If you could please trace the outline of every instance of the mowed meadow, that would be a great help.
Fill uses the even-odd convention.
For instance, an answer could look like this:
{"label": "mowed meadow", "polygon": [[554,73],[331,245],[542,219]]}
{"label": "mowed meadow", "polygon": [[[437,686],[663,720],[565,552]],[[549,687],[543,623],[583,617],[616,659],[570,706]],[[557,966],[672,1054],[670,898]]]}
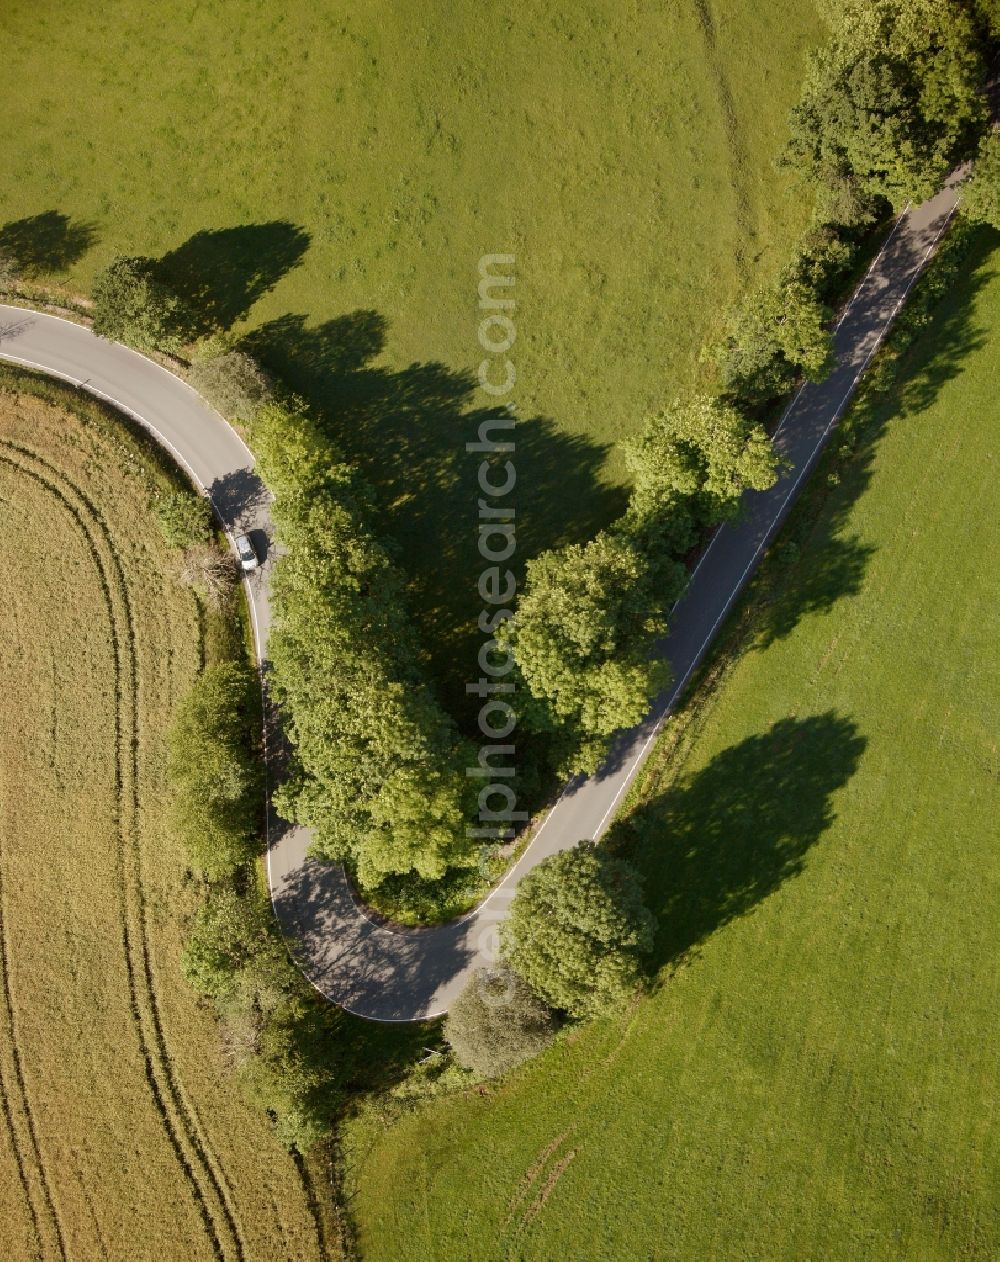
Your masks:
{"label": "mowed meadow", "polygon": [[357,1117],[346,1133],[350,1199],[365,1259],[671,1259],[855,1259],[936,1262],[1000,1257],[1000,1142],[997,943],[1000,933],[998,687],[1000,510],[996,329],[1000,328],[1000,249],[991,233],[980,234],[957,282],[903,359],[890,394],[866,399],[801,505],[688,708],[669,723],[610,839],[641,865],[658,922],[655,992],[622,1017],[582,1028],[507,1080],[393,1115],[377,1103]]}
{"label": "mowed meadow", "polygon": [[0,750],[0,1255],[10,1259],[314,1259],[339,1255],[335,1224],[324,1220],[319,1202],[330,1202],[321,1167],[298,1164],[275,1139],[268,1118],[245,1102],[225,1060],[215,1022],[188,989],[179,971],[185,924],[200,896],[165,825],[165,736],[177,704],[203,663],[240,649],[243,629],[221,625],[177,582],[178,554],[165,548],[148,503],[172,483],[156,452],[92,403],[4,368],[0,382],[0,501],[4,549],[4,597],[0,605],[0,692],[3,698]]}
{"label": "mowed meadow", "polygon": [[8,0],[0,14],[6,129],[0,226],[57,210],[78,229],[62,278],[78,291],[118,252],[165,257],[179,288],[221,323],[252,335],[253,351],[307,397],[377,489],[386,534],[398,542],[432,664],[456,709],[477,648],[476,460],[463,450],[477,423],[469,412],[494,402],[476,390],[479,258],[497,252],[515,256],[518,563],[556,542],[587,537],[621,510],[623,467],[613,445],[694,379],[701,342],[727,302],[778,266],[809,217],[808,199],[774,163],[786,139],[786,113],[799,91],[806,53],[823,32],[813,0],[690,0],[677,4],[584,0],[565,7],[532,0],[510,8],[456,0],[373,0],[360,6],[243,0],[220,6],[165,0],[154,13],[134,0],[77,0],[71,5]]}

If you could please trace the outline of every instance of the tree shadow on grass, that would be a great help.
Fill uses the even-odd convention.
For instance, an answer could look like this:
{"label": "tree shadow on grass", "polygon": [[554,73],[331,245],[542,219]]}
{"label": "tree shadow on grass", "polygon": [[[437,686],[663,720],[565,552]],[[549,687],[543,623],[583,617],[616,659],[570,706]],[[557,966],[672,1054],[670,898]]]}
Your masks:
{"label": "tree shadow on grass", "polygon": [[853,776],[867,743],[853,722],[831,711],[804,719],[785,719],[717,755],[706,767],[666,789],[617,828],[611,844],[627,850],[646,877],[646,901],[658,919],[654,968],[672,967],[690,957],[701,942],[730,921],[745,914],[803,868],[806,853],[834,820],[830,797]]}
{"label": "tree shadow on grass", "polygon": [[34,279],[44,275],[64,272],[79,260],[96,242],[97,234],[93,225],[82,221],[74,221],[61,212],[51,210],[6,223],[0,230],[0,254],[15,260],[25,278]]}
{"label": "tree shadow on grass", "polygon": [[310,243],[310,236],[304,229],[285,220],[200,231],[157,261],[156,274],[182,300],[191,320],[191,335],[197,336],[229,328],[301,261]]}
{"label": "tree shadow on grass", "polygon": [[972,235],[968,256],[926,323],[895,364],[872,369],[874,374],[883,373],[887,388],[880,393],[872,390],[852,414],[853,428],[847,435],[834,433],[830,444],[843,452],[836,471],[839,485],[821,501],[807,494],[788,522],[775,554],[789,564],[772,568],[758,585],[755,647],[765,647],[789,634],[805,616],[828,612],[840,599],[860,593],[874,549],[847,529],[855,505],[871,484],[878,446],[888,427],[902,423],[933,405],[945,385],[962,373],[967,358],[984,346],[989,332],[974,319],[975,296],[996,274],[987,261],[1000,240],[1000,234],[988,228]]}
{"label": "tree shadow on grass", "polygon": [[[311,328],[302,315],[287,315],[252,332],[242,343],[264,366],[305,398],[329,437],[362,471],[376,493],[383,535],[394,541],[410,586],[411,604],[420,624],[429,669],[439,681],[444,702],[461,721],[472,722],[475,713],[463,685],[481,674],[475,657],[482,638],[475,621],[484,604],[476,585],[486,564],[478,550],[478,469],[484,455],[465,451],[483,423],[506,415],[503,409],[478,407],[476,379],[435,362],[415,363],[398,370],[373,363],[386,347],[386,322],[377,311],[358,311]],[[514,433],[497,428],[494,438],[515,441],[516,488],[500,502],[516,508],[516,554],[506,562],[521,580],[526,559],[551,546],[586,539],[623,509],[624,493],[600,481],[607,447],[562,432],[546,417],[517,418]]]}

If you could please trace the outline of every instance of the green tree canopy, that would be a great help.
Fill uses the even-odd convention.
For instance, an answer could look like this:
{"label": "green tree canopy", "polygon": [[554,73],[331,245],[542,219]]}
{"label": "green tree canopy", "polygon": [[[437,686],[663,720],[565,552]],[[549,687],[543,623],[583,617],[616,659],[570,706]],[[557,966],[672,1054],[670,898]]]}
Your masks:
{"label": "green tree canopy", "polygon": [[664,663],[649,658],[652,641],[665,630],[665,613],[671,594],[657,588],[653,568],[643,552],[624,536],[602,532],[585,545],[572,545],[544,553],[527,563],[527,579],[514,618],[498,627],[497,642],[511,649],[529,691],[556,723],[568,721],[586,735],[605,737],[640,720],[666,678]]}
{"label": "green tree canopy", "polygon": [[486,1077],[497,1076],[539,1053],[552,1039],[555,1028],[553,1013],[511,969],[477,970],[450,1009],[444,1027],[444,1034],[460,1064]]}
{"label": "green tree canopy", "polygon": [[94,332],[103,337],[118,341],[145,352],[158,350],[172,352],[179,350],[186,340],[189,319],[180,299],[155,276],[155,262],[148,257],[119,257],[114,259],[96,278],[92,291]]}
{"label": "green tree canopy", "polygon": [[832,39],[811,57],[802,97],[792,112],[788,160],[822,184],[852,177],[863,192],[883,196],[898,208],[909,200],[920,202],[935,192],[952,166],[968,152],[986,115],[981,90],[983,70],[973,23],[964,8],[952,0],[844,0]]}
{"label": "green tree canopy", "polygon": [[258,750],[260,726],[259,685],[253,671],[231,664],[206,667],[182,702],[170,738],[169,774],[172,786],[172,820],[194,866],[212,879],[221,879],[259,852],[259,836],[262,823],[262,765]]}
{"label": "green tree canopy", "polygon": [[707,349],[704,357],[715,362],[719,375],[719,386],[722,392],[744,406],[763,404],[787,392],[800,375],[814,381],[821,380],[830,366],[831,338],[827,325],[829,313],[819,300],[814,285],[792,273],[773,285],[755,290],[728,314],[724,335]]}
{"label": "green tree canopy", "polygon": [[725,402],[708,396],[693,396],[648,418],[639,439],[625,444],[626,461],[634,482],[628,518],[637,534],[645,523],[655,523],[678,551],[690,547],[696,527],[712,525],[733,516],[745,489],[765,489],[774,483],[778,467],[777,453],[762,427]]}
{"label": "green tree canopy", "polygon": [[403,580],[369,525],[369,491],[304,410],[270,404],[263,406],[251,429],[259,467],[275,498],[272,512],[282,551],[271,582],[275,620],[270,640],[273,692],[283,709],[294,756],[289,776],[275,798],[282,812],[314,828],[317,852],[350,861],[362,886],[372,888],[388,875],[415,872],[424,878],[439,879],[451,867],[469,866],[475,860],[464,829],[477,790],[464,771],[475,759],[421,673],[418,643],[406,613]]}
{"label": "green tree canopy", "polygon": [[991,129],[982,139],[972,176],[963,184],[961,192],[961,210],[972,221],[988,224],[1000,230],[1000,133]]}
{"label": "green tree canopy", "polygon": [[593,1016],[617,1007],[635,991],[641,980],[641,957],[652,949],[655,921],[643,902],[640,878],[633,866],[589,842],[581,842],[576,848],[557,853],[536,866],[520,881],[508,918],[500,928],[503,958],[545,1002],[574,1016]]}

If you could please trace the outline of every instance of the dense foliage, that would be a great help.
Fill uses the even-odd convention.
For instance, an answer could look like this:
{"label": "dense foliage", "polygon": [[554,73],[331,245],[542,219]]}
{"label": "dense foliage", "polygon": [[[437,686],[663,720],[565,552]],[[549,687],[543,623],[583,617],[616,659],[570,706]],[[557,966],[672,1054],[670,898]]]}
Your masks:
{"label": "dense foliage", "polygon": [[239,350],[223,350],[196,358],[189,371],[189,383],[200,393],[227,419],[246,424],[252,422],[259,411],[272,397],[271,384],[263,371],[251,356]]}
{"label": "dense foliage", "polygon": [[722,393],[746,406],[758,406],[787,393],[799,376],[812,380],[821,380],[828,368],[830,355],[829,313],[818,298],[815,286],[792,272],[773,285],[756,289],[730,313],[723,337],[706,351],[706,357],[715,361]]}
{"label": "dense foliage", "polygon": [[555,1031],[553,1014],[524,981],[510,970],[502,969],[476,971],[451,1007],[444,1025],[444,1035],[461,1065],[486,1077],[497,1076],[539,1053],[551,1040]]}
{"label": "dense foliage", "polygon": [[121,342],[142,351],[178,351],[185,341],[188,319],[182,304],[175,294],[156,277],[154,260],[142,257],[118,257],[96,278],[92,291],[94,332],[103,337]]}
{"label": "dense foliage", "polygon": [[775,452],[762,427],[725,401],[695,396],[649,418],[639,441],[626,445],[626,457],[635,483],[627,512],[611,532],[602,533],[589,543],[547,552],[528,562],[526,583],[514,617],[497,628],[497,641],[512,651],[530,698],[522,707],[527,727],[554,733],[562,770],[594,770],[615,731],[640,721],[656,693],[666,684],[670,670],[653,646],[667,629],[666,613],[685,588],[686,572],[681,559],[696,539],[698,530],[733,516],[744,488],[765,488],[774,482],[778,466]]}
{"label": "dense foliage", "polygon": [[259,684],[251,670],[229,664],[206,667],[180,706],[170,741],[169,771],[172,788],[171,819],[194,867],[211,879],[222,879],[257,853],[262,809],[262,772],[258,749],[260,728]]}
{"label": "dense foliage", "polygon": [[774,482],[776,462],[773,446],[761,426],[729,404],[708,396],[694,396],[650,416],[639,439],[625,444],[626,460],[634,481],[627,519],[635,535],[660,539],[668,550],[680,553],[691,546],[700,527],[714,525],[735,515],[745,489],[764,489]]}
{"label": "dense foliage", "polygon": [[[547,552],[528,562],[526,583],[515,617],[497,628],[497,642],[512,649],[525,682],[535,703],[526,714],[527,721],[544,730],[568,725],[571,730],[602,739],[642,718],[650,699],[666,680],[665,665],[648,654],[654,637],[665,630],[664,590],[655,583],[655,570],[647,556],[627,538],[603,532],[589,543]],[[581,746],[575,764],[591,770],[603,746],[597,745],[589,755]]]}
{"label": "dense foliage", "polygon": [[244,874],[252,888],[242,894],[232,887],[215,889],[195,919],[183,959],[184,976],[200,994],[213,1000],[221,1023],[226,1052],[253,1098],[274,1117],[281,1140],[303,1152],[329,1133],[331,1121],[341,1100],[341,1069],[336,1052],[338,1011],[309,992],[308,986],[290,958],[267,899],[252,887],[252,876]]}
{"label": "dense foliage", "polygon": [[811,59],[801,100],[792,113],[788,159],[821,185],[852,184],[860,193],[885,197],[898,209],[909,200],[922,201],[936,191],[952,166],[969,152],[986,113],[981,88],[983,69],[974,23],[956,0],[847,0],[840,8],[834,35]]}
{"label": "dense foliage", "polygon": [[273,517],[283,552],[272,578],[275,623],[270,642],[274,694],[284,712],[294,761],[276,799],[286,815],[314,827],[317,852],[350,861],[363,887],[373,887],[387,874],[413,872],[432,879],[471,861],[464,831],[470,789],[465,770],[473,758],[420,671],[418,643],[406,616],[403,581],[368,525],[369,507],[366,487],[303,410],[270,404],[261,410],[252,432],[260,469],[274,496]]}
{"label": "dense foliage", "polygon": [[162,495],[154,501],[153,508],[166,542],[172,546],[184,548],[209,540],[212,521],[211,505],[205,497],[189,491],[176,491]]}
{"label": "dense foliage", "polygon": [[641,957],[652,949],[655,921],[643,901],[640,878],[632,865],[589,842],[581,842],[576,848],[553,855],[531,870],[519,883],[508,919],[500,926],[503,958],[545,1002],[576,1017],[593,1016],[617,1007],[637,990],[642,978]]}
{"label": "dense foliage", "polygon": [[973,174],[962,188],[961,208],[966,217],[975,222],[984,223],[1000,229],[1000,133],[991,130],[983,138],[980,144]]}

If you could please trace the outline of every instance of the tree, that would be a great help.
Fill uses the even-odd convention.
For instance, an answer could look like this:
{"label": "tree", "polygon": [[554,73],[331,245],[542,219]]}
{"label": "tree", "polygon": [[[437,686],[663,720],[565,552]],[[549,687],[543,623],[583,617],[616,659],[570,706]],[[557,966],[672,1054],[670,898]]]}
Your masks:
{"label": "tree", "polygon": [[719,373],[721,391],[737,403],[746,406],[759,406],[787,392],[800,374],[813,381],[821,380],[828,370],[831,352],[831,336],[826,326],[829,313],[819,300],[814,287],[794,275],[787,275],[774,285],[755,290],[728,314],[724,336],[708,348],[704,357],[714,361]]}
{"label": "tree", "polygon": [[555,1029],[553,1014],[522,979],[508,969],[476,970],[450,1009],[444,1027],[444,1035],[461,1065],[486,1077],[497,1076],[538,1054],[551,1042]]}
{"label": "tree", "polygon": [[176,491],[160,497],[154,502],[153,508],[165,540],[169,545],[184,548],[209,541],[212,522],[212,511],[208,500],[203,496],[187,491]]}
{"label": "tree", "polygon": [[264,372],[251,356],[239,350],[229,350],[196,359],[189,372],[189,381],[225,418],[247,424],[251,423],[262,407],[272,399],[273,393],[271,384]]}
{"label": "tree", "polygon": [[193,865],[212,880],[226,876],[258,854],[262,809],[262,766],[259,754],[259,687],[255,674],[244,668],[229,664],[206,667],[182,703],[170,735],[168,768],[172,789],[171,819],[176,833],[184,844]]}
{"label": "tree", "polygon": [[968,153],[986,114],[980,86],[984,75],[974,27],[967,13],[951,0],[846,0],[832,39],[811,57],[802,96],[793,110],[786,159],[821,185],[853,180],[862,193],[886,197],[897,209],[909,200],[922,201],[936,190],[953,164]]}
{"label": "tree", "polygon": [[665,611],[671,596],[656,583],[654,569],[643,552],[624,536],[603,532],[586,544],[548,551],[527,563],[527,579],[514,617],[496,629],[499,646],[510,649],[532,697],[541,704],[525,714],[536,727],[567,722],[584,734],[604,738],[639,721],[667,677],[664,662],[649,657],[653,640],[665,631]]}
{"label": "tree", "polygon": [[974,0],[973,7],[989,33],[994,36],[1000,35],[1000,0]]}
{"label": "tree", "polygon": [[178,351],[184,343],[190,322],[181,302],[156,276],[154,260],[148,258],[119,256],[96,278],[92,292],[93,306],[93,329],[99,336],[118,341],[142,351]]}
{"label": "tree", "polygon": [[961,192],[961,208],[966,217],[975,222],[986,223],[1000,230],[1000,133],[991,129],[982,139],[972,176],[963,184]]}
{"label": "tree", "polygon": [[643,902],[640,878],[633,866],[585,840],[575,848],[548,857],[521,879],[507,920],[501,925],[501,946],[504,959],[547,1004],[579,1017],[597,1015],[620,1006],[639,986],[641,979],[640,957],[652,950],[655,921]]}
{"label": "tree", "polygon": [[775,449],[761,426],[724,401],[706,396],[694,396],[648,418],[639,440],[625,444],[626,461],[634,482],[628,517],[636,534],[645,526],[660,531],[678,551],[691,544],[694,528],[715,524],[733,516],[746,489],[764,490],[774,483],[779,465]]}

